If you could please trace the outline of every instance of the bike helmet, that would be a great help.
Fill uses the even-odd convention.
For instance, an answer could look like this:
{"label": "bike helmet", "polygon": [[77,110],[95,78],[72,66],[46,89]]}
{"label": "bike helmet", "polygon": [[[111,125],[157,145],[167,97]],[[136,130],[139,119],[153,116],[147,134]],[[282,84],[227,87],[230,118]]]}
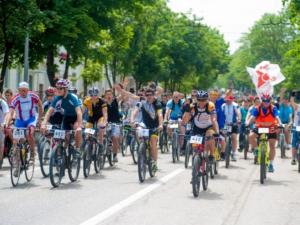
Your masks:
{"label": "bike helmet", "polygon": [[265,93],[267,94],[262,94],[261,99],[261,100],[266,102],[270,102],[272,98],[269,94]]}
{"label": "bike helmet", "polygon": [[89,88],[88,93],[90,96],[98,96],[99,94],[99,89],[96,87],[91,87],[93,88]]}
{"label": "bike helmet", "polygon": [[53,87],[48,87],[48,88],[45,92],[46,96],[51,96],[55,95],[55,88]]}
{"label": "bike helmet", "polygon": [[70,87],[70,81],[66,79],[59,79],[56,83],[56,87],[65,88],[69,89]]}
{"label": "bike helmet", "polygon": [[197,92],[196,96],[197,100],[199,100],[206,99],[204,100],[208,99],[208,92],[206,91],[201,90]]}
{"label": "bike helmet", "polygon": [[74,93],[72,94],[77,94],[77,90],[78,92],[77,88],[72,86],[72,87],[69,88],[69,92]]}

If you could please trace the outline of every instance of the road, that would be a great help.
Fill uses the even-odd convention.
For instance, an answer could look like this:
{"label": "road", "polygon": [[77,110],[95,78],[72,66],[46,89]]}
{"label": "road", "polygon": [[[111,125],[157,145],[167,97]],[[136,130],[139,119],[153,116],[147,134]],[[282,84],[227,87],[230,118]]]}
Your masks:
{"label": "road", "polygon": [[138,183],[137,167],[133,165],[131,157],[119,157],[119,162],[114,168],[105,168],[99,175],[91,175],[88,179],[84,179],[81,171],[80,180],[71,184],[66,177],[61,187],[55,189],[51,187],[49,178],[42,178],[40,170],[36,169],[34,179],[29,183],[23,183],[16,188],[11,188],[8,163],[4,164],[4,168],[0,173],[0,213],[1,217],[0,224],[7,225],[23,224],[40,225],[54,224],[59,225],[80,224],[91,225],[95,224],[116,225],[155,225],[189,225],[198,224],[221,225],[300,225],[300,219],[300,175],[297,171],[297,168],[290,165],[290,158],[286,159],[276,158],[275,163],[275,174],[269,174],[265,184],[261,185],[259,181],[259,167],[254,165],[251,159],[245,160],[241,158],[236,162],[232,163],[229,169],[224,169],[224,162],[220,166],[219,173],[214,180],[210,179],[208,188],[205,192],[201,190],[199,198],[193,198],[190,182],[191,176],[191,169],[184,169],[183,162],[172,164],[170,154],[159,154],[159,170],[155,178],[149,178],[142,184]]}

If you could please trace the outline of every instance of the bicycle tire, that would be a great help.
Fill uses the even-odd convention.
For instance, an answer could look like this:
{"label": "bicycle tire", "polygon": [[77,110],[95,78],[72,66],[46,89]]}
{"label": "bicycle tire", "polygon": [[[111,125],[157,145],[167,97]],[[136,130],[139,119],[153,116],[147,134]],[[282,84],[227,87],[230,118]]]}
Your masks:
{"label": "bicycle tire", "polygon": [[137,164],[138,154],[138,144],[135,139],[134,136],[131,140],[130,146],[130,150],[131,154],[134,164]]}
{"label": "bicycle tire", "polygon": [[266,169],[265,158],[265,151],[264,146],[261,146],[260,159],[260,183],[263,184],[264,184],[265,176]]}
{"label": "bicycle tire", "polygon": [[218,163],[216,160],[213,165],[215,166],[213,166],[214,168],[214,174],[217,175],[218,173]]}
{"label": "bicycle tire", "polygon": [[92,148],[93,148],[91,144],[89,143],[90,144],[85,144],[83,158],[83,173],[85,178],[87,178],[89,176],[91,167],[92,159]]}
{"label": "bicycle tire", "polygon": [[186,145],[185,154],[185,168],[188,168],[189,164],[189,162],[191,154],[191,145],[189,141],[188,141]]}
{"label": "bicycle tire", "polygon": [[140,143],[138,151],[138,164],[137,162],[138,168],[138,174],[139,180],[142,184],[146,178],[147,163],[146,154],[146,144],[144,143]]}
{"label": "bicycle tire", "polygon": [[174,163],[176,162],[176,158],[177,146],[178,148],[177,143],[177,137],[176,132],[173,132],[172,135],[172,162]]}
{"label": "bicycle tire", "polygon": [[[59,187],[60,184],[63,176],[64,176],[65,164],[65,158],[64,153],[62,147],[59,146],[55,146],[51,151],[50,161],[49,168],[49,172],[50,182],[53,187]],[[59,153],[60,155],[60,156],[58,155]]]}
{"label": "bicycle tire", "polygon": [[248,155],[249,145],[248,135],[246,133],[245,138],[245,142],[244,146],[245,144],[244,149],[244,159],[247,160],[248,159]]}
{"label": "bicycle tire", "polygon": [[230,163],[231,149],[231,138],[228,138],[228,142],[226,146],[225,155],[225,167],[228,168],[229,168]]}
{"label": "bicycle tire", "polygon": [[31,155],[32,153],[30,148],[28,144],[26,151],[26,153],[24,161],[25,173],[25,177],[28,183],[29,182],[32,180],[34,174],[35,164],[34,159],[33,162],[29,159],[31,159]]}
{"label": "bicycle tire", "polygon": [[159,146],[162,154],[164,154],[165,153],[164,148],[163,132],[162,130],[159,134]]}
{"label": "bicycle tire", "polygon": [[[206,191],[208,187],[209,173],[208,175],[209,166],[207,160],[208,159],[204,159],[200,160],[203,161],[200,163],[204,163],[204,164],[202,168],[203,168],[201,172],[202,180],[202,186],[204,191]],[[203,170],[204,168],[204,172]]]}
{"label": "bicycle tire", "polygon": [[124,157],[126,156],[127,144],[127,136],[128,132],[126,131],[124,131],[124,135],[122,137],[121,150],[123,158]]}
{"label": "bicycle tire", "polygon": [[20,178],[21,170],[21,153],[19,147],[16,147],[15,151],[12,152],[11,159],[10,173],[11,177],[11,182],[13,187],[16,187],[18,184]]}
{"label": "bicycle tire", "polygon": [[285,148],[284,141],[284,137],[281,133],[280,138],[280,144],[281,158],[285,158]]}
{"label": "bicycle tire", "polygon": [[[49,140],[48,139],[43,142],[43,145],[41,145],[41,149],[38,155],[39,155],[39,158],[40,166],[43,177],[48,177],[49,175],[49,163],[51,151],[51,145]],[[48,160],[48,164],[47,162]]]}
{"label": "bicycle tire", "polygon": [[199,195],[200,189],[201,179],[199,175],[200,167],[201,167],[200,163],[200,159],[199,155],[195,155],[193,158],[192,171],[192,189],[194,197],[198,197]]}
{"label": "bicycle tire", "polygon": [[[68,175],[71,182],[75,182],[78,178],[80,171],[80,165],[81,159],[74,155],[76,154],[75,149],[74,150],[72,146],[70,150],[69,148],[68,151],[69,151],[68,158]],[[70,148],[70,146],[68,147]]]}
{"label": "bicycle tire", "polygon": [[95,144],[95,149],[96,147],[95,151],[94,160],[94,168],[96,173],[99,173],[100,172],[102,168],[101,167],[103,163],[102,161],[103,159],[103,149],[102,151],[103,146],[100,144]]}

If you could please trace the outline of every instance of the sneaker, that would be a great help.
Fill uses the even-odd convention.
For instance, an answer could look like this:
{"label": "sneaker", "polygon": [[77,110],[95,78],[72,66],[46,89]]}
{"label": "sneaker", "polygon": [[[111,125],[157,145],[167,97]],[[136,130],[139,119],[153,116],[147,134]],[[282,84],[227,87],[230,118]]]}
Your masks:
{"label": "sneaker", "polygon": [[118,161],[117,155],[115,153],[113,156],[113,162],[117,163]]}
{"label": "sneaker", "polygon": [[268,168],[269,172],[272,173],[274,172],[274,169],[273,164],[270,164]]}
{"label": "sneaker", "polygon": [[236,154],[234,151],[231,155],[232,160],[231,158],[232,161],[237,161]]}
{"label": "sneaker", "polygon": [[286,147],[286,150],[290,150],[292,146],[290,145],[292,144],[288,144]]}
{"label": "sneaker", "polygon": [[222,161],[226,160],[225,159],[225,152],[221,152],[220,155],[221,162]]}
{"label": "sneaker", "polygon": [[296,165],[297,164],[296,159],[292,159],[291,164],[292,165]]}
{"label": "sneaker", "polygon": [[152,169],[153,173],[156,173],[158,169],[157,164],[156,160],[155,162],[154,160],[152,163]]}

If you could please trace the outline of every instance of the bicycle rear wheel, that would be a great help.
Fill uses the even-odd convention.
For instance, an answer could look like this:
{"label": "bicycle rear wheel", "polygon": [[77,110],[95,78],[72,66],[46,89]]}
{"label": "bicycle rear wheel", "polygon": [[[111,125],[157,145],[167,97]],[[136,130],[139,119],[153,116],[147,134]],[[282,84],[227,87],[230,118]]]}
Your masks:
{"label": "bicycle rear wheel", "polygon": [[246,133],[245,137],[244,152],[244,159],[247,160],[248,156],[247,158],[249,147],[249,143],[248,136]]}
{"label": "bicycle rear wheel", "polygon": [[96,173],[99,173],[103,167],[102,168],[104,158],[103,155],[104,157],[103,150],[103,145],[99,144],[96,144],[95,147],[95,153],[94,164],[94,168]]}
{"label": "bicycle rear wheel", "polygon": [[131,140],[130,146],[130,150],[134,164],[137,164],[138,154],[138,144],[135,139],[134,136]]}
{"label": "bicycle rear wheel", "polygon": [[20,148],[18,147],[17,146],[15,150],[12,150],[11,159],[10,172],[11,178],[11,182],[14,188],[15,187],[16,187],[19,181],[21,170],[21,157]]}
{"label": "bicycle rear wheel", "polygon": [[57,187],[60,185],[63,175],[64,177],[65,163],[64,154],[63,150],[61,146],[55,146],[51,151],[50,161],[49,168],[49,175],[51,184],[53,187]]}
{"label": "bicycle rear wheel", "polygon": [[147,164],[146,153],[146,144],[144,143],[140,143],[138,150],[138,164],[137,162],[138,168],[138,174],[139,180],[141,183],[144,182],[144,181],[146,177]]}
{"label": "bicycle rear wheel", "polygon": [[176,132],[173,132],[172,137],[172,160],[174,164],[177,160],[177,153],[178,143],[177,136]]}
{"label": "bicycle rear wheel", "polygon": [[201,167],[202,184],[203,190],[206,191],[208,187],[208,184],[209,176],[208,172],[210,168],[209,167],[209,163],[207,161],[207,157],[206,159],[202,158],[201,163],[202,166]]}
{"label": "bicycle rear wheel", "polygon": [[284,139],[284,135],[282,134],[280,134],[280,144],[281,158],[285,158],[285,148],[284,141],[285,143]]}
{"label": "bicycle rear wheel", "polygon": [[70,149],[70,145],[68,151],[69,151],[68,160],[68,172],[69,178],[71,182],[75,182],[78,178],[80,170],[80,158],[76,156],[75,148],[74,150],[72,146]]}
{"label": "bicycle rear wheel", "polygon": [[260,183],[263,184],[264,184],[265,177],[266,171],[265,156],[265,147],[263,146],[261,147],[260,162]]}
{"label": "bicycle rear wheel", "polygon": [[32,180],[34,173],[35,164],[34,159],[34,155],[32,158],[31,154],[33,154],[29,146],[27,146],[25,158],[24,160],[25,164],[25,177],[28,182]]}
{"label": "bicycle rear wheel", "polygon": [[189,162],[191,154],[191,145],[189,141],[188,141],[186,145],[185,154],[185,168],[188,168],[189,164]]}
{"label": "bicycle rear wheel", "polygon": [[231,148],[231,140],[229,137],[228,142],[226,146],[225,153],[225,167],[228,168],[230,164]]}
{"label": "bicycle rear wheel", "polygon": [[201,166],[201,164],[199,155],[195,155],[193,159],[192,172],[192,189],[194,197],[198,197],[199,195],[200,190],[201,176],[200,178],[199,173]]}

